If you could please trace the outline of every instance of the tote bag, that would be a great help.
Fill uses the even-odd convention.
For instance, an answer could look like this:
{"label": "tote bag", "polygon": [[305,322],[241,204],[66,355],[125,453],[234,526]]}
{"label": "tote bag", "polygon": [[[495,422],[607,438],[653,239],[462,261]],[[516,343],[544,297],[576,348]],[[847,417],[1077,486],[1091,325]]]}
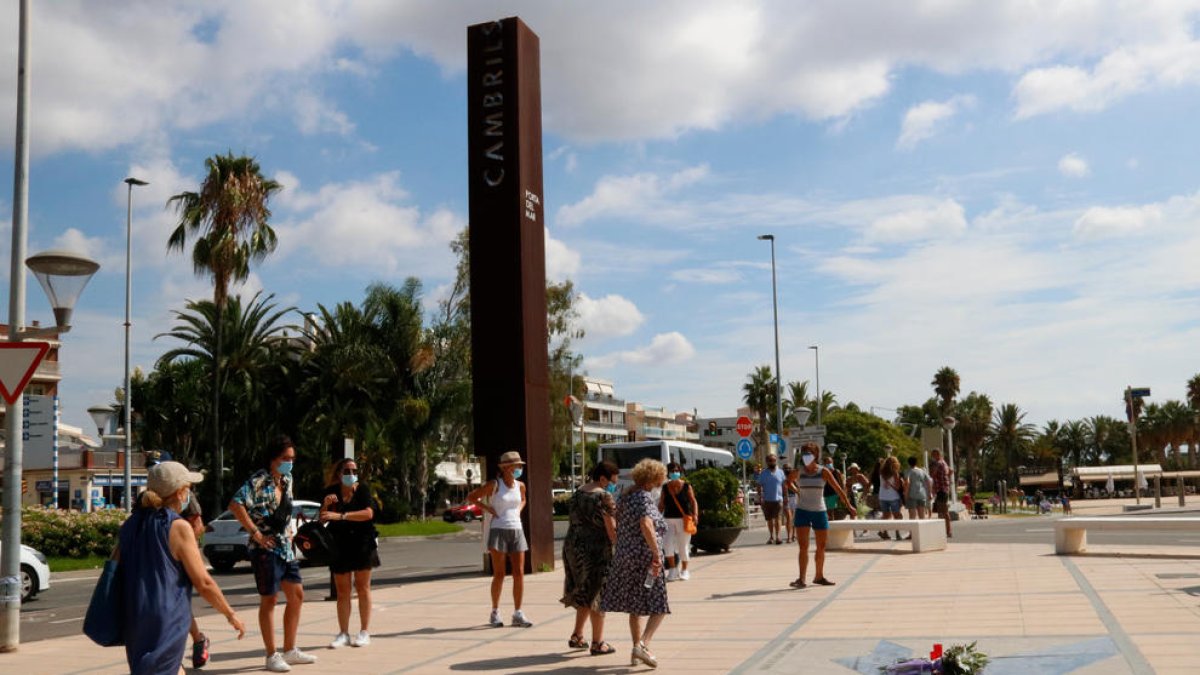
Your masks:
{"label": "tote bag", "polygon": [[105,562],[102,573],[93,592],[83,623],[83,632],[98,645],[106,647],[123,645],[122,617],[123,613],[119,572],[119,564],[117,560],[110,559]]}

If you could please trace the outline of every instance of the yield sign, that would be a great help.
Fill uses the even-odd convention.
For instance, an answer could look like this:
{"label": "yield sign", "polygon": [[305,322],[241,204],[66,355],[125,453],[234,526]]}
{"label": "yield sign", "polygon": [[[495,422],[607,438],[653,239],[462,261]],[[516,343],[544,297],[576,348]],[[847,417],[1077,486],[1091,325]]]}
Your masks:
{"label": "yield sign", "polygon": [[49,349],[50,344],[39,342],[0,342],[0,393],[9,405],[15,404],[33,375],[37,367]]}

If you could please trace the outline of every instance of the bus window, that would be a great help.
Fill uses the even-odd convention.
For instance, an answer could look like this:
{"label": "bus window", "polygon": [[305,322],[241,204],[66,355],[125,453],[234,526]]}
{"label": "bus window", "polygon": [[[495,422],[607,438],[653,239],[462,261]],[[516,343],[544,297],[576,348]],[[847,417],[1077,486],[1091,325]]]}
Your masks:
{"label": "bus window", "polygon": [[603,460],[613,462],[620,469],[626,470],[631,469],[640,461],[647,458],[659,460],[661,456],[661,445],[656,444],[643,447],[601,448]]}

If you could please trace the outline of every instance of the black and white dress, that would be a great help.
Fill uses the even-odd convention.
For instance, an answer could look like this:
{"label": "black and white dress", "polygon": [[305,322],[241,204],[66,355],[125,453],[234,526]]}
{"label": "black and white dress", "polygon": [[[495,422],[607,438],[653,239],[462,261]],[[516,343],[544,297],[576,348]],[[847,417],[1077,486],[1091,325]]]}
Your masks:
{"label": "black and white dress", "polygon": [[626,613],[641,616],[670,613],[667,597],[665,577],[661,572],[648,589],[644,584],[651,567],[653,553],[646,543],[641,527],[643,517],[649,516],[653,521],[658,551],[663,551],[663,539],[668,526],[648,491],[635,488],[623,495],[617,503],[617,538],[613,559],[601,598],[600,611]]}

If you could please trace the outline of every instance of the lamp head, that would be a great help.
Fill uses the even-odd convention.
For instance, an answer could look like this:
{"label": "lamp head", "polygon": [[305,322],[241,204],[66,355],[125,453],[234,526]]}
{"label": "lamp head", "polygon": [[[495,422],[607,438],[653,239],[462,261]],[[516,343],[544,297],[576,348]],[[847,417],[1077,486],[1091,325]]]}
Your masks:
{"label": "lamp head", "polygon": [[756,239],[761,240],[774,241],[775,238],[773,234],[765,234],[763,235],[759,235]]}
{"label": "lamp head", "polygon": [[149,184],[148,182],[137,179],[138,178],[128,177],[123,182],[131,186],[144,186]]}
{"label": "lamp head", "polygon": [[115,414],[115,411],[112,406],[102,405],[98,405],[87,408],[87,412],[97,426],[100,436],[104,436],[104,431],[109,425]]}
{"label": "lamp head", "polygon": [[802,406],[794,409],[793,414],[796,419],[797,424],[801,427],[805,426],[812,413],[812,409]]}
{"label": "lamp head", "polygon": [[84,256],[70,251],[60,250],[53,250],[36,254],[26,259],[26,265],[34,274],[48,297],[54,313],[57,327],[63,332],[69,329],[71,315],[77,300],[91,278],[100,267],[98,263]]}

